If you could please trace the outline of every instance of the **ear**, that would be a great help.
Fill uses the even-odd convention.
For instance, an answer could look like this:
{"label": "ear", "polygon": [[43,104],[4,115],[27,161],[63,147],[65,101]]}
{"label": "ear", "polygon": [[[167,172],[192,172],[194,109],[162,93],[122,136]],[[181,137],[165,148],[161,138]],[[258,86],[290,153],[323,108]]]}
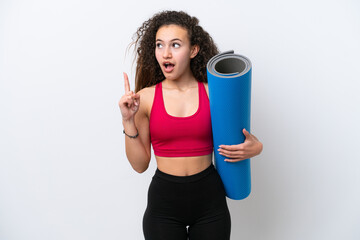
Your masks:
{"label": "ear", "polygon": [[195,57],[198,53],[200,49],[201,48],[197,45],[193,45],[191,48],[191,53],[190,57],[191,59]]}

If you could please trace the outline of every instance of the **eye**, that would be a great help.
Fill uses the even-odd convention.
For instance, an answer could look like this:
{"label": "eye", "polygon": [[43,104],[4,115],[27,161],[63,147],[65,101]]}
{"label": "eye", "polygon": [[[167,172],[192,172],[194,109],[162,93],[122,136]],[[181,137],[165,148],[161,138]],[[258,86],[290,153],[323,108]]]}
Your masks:
{"label": "eye", "polygon": [[162,48],[164,46],[160,43],[157,43],[156,46],[158,48]]}
{"label": "eye", "polygon": [[180,46],[180,44],[178,43],[173,43],[173,47],[175,48],[179,48]]}

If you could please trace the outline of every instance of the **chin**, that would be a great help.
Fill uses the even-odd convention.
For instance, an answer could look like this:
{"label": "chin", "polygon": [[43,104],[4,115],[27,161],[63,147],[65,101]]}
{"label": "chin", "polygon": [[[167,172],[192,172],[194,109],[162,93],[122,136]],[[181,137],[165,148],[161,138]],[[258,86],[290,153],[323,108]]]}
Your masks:
{"label": "chin", "polygon": [[167,80],[175,80],[178,78],[173,74],[164,74],[164,75]]}

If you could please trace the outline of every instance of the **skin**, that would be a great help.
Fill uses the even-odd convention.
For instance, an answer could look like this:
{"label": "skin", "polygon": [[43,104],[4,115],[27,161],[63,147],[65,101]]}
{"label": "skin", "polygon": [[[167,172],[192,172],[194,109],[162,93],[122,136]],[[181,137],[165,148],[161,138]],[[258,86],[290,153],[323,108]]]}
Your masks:
{"label": "skin", "polygon": [[[199,105],[198,86],[197,82],[192,73],[190,67],[190,60],[196,56],[199,50],[199,45],[191,46],[186,28],[175,25],[166,25],[159,28],[156,37],[156,44],[155,55],[166,79],[162,82],[164,103],[167,114],[177,117],[185,117],[193,115],[197,110]],[[126,73],[124,73],[125,87],[125,93],[118,103],[122,114],[125,132],[130,135],[135,135],[138,131],[140,136],[136,139],[130,139],[126,136],[126,150],[128,158],[132,166],[136,171],[141,172],[145,171],[148,167],[151,156],[150,147],[149,119],[155,92],[155,86],[142,89],[136,94],[130,90],[130,85]],[[192,157],[165,157],[155,156],[159,170],[177,176],[186,176],[195,174],[207,168],[212,163],[212,154]],[[246,137],[244,143],[233,145],[220,145],[218,149],[214,149],[224,156],[228,162],[236,162],[256,156],[262,151],[262,143],[253,135],[248,132],[244,129],[243,132]],[[164,63],[170,63],[175,66],[172,68],[166,69]],[[208,86],[205,82],[205,87],[208,95]]]}

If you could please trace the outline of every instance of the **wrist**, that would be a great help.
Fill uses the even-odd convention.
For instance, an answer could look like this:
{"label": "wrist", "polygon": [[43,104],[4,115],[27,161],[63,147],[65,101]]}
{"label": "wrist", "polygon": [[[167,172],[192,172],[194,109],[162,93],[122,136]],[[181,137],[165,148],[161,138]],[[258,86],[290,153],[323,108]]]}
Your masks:
{"label": "wrist", "polygon": [[123,119],[123,133],[127,136],[131,138],[136,138],[138,135],[138,131],[133,118],[132,119],[126,120]]}
{"label": "wrist", "polygon": [[125,132],[125,128],[123,131],[124,134],[130,138],[134,139],[138,137],[139,135],[138,129],[137,132],[135,135],[130,135]]}
{"label": "wrist", "polygon": [[135,125],[134,119],[132,118],[130,119],[122,119],[122,122],[125,128],[125,126]]}

